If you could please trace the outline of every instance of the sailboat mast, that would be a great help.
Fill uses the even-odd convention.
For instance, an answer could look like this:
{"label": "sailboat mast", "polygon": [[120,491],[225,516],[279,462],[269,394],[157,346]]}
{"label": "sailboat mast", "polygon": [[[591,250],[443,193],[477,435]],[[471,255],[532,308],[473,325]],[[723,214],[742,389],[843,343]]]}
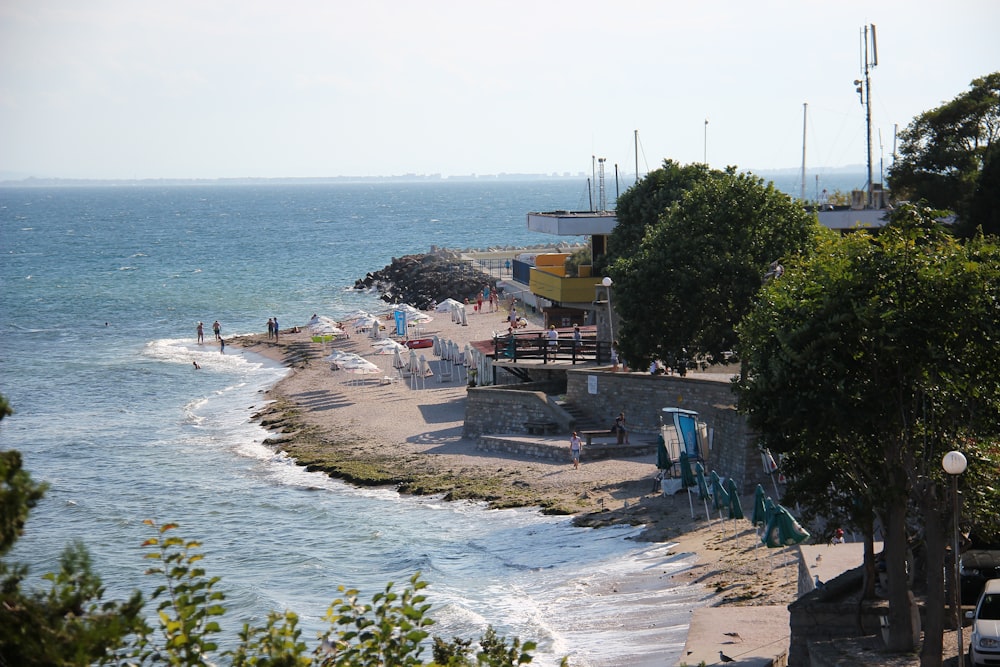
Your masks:
{"label": "sailboat mast", "polygon": [[635,164],[635,183],[639,183],[639,171],[638,148],[638,131],[637,128],[634,132],[634,142]]}
{"label": "sailboat mast", "polygon": [[806,126],[807,118],[806,114],[808,103],[803,103],[803,127],[802,150],[801,183],[800,200],[804,202],[806,198],[805,192],[806,186]]}

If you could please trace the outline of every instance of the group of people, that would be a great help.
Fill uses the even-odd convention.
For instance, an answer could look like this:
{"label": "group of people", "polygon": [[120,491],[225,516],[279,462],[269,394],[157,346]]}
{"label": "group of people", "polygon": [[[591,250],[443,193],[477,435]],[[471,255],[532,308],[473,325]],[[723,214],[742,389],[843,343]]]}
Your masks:
{"label": "group of people", "polygon": [[277,318],[273,317],[268,319],[267,324],[267,334],[268,340],[272,339],[277,342],[279,337],[279,327]]}
{"label": "group of people", "polygon": [[[225,343],[221,333],[221,323],[217,320],[214,321],[212,326],[215,338],[220,344],[220,352],[224,353]],[[197,342],[199,344],[204,344],[204,326],[203,322],[199,321],[196,326]],[[195,369],[201,368],[195,362]]]}
{"label": "group of people", "polygon": [[[629,444],[629,430],[623,410],[616,418],[611,430],[617,435],[617,444]],[[570,451],[574,469],[578,469],[583,446],[582,441],[577,431],[573,431],[570,441]]]}
{"label": "group of people", "polygon": [[481,293],[477,294],[476,300],[475,311],[479,313],[487,312],[484,309],[484,302],[489,304],[489,312],[494,312],[499,310],[499,297],[497,289],[493,289],[488,285],[483,288]]}

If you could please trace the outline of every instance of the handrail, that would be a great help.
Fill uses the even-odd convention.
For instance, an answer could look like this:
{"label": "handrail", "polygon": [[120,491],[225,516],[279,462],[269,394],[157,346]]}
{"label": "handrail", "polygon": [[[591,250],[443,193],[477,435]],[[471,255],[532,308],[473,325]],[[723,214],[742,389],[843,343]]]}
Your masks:
{"label": "handrail", "polygon": [[543,363],[562,361],[568,361],[573,364],[589,362],[595,362],[599,364],[610,363],[610,344],[606,341],[599,341],[592,337],[585,337],[579,341],[568,338],[548,339],[544,333],[536,332],[529,333],[517,333],[494,336],[494,358],[498,361],[504,360],[516,362],[520,359],[541,359]]}

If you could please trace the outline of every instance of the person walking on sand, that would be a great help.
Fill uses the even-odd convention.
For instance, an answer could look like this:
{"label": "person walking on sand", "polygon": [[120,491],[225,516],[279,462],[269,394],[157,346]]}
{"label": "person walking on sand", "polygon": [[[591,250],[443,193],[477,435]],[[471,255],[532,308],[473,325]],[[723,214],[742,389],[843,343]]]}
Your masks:
{"label": "person walking on sand", "polygon": [[204,344],[204,327],[203,322],[199,321],[196,328],[197,334],[197,340],[198,344]]}
{"label": "person walking on sand", "polygon": [[582,443],[578,433],[574,431],[570,440],[570,444],[571,456],[573,461],[574,469],[578,469],[579,467],[580,457],[582,449]]}
{"label": "person walking on sand", "polygon": [[221,324],[217,319],[213,324],[213,329],[216,340],[221,340]]}
{"label": "person walking on sand", "polygon": [[614,423],[617,439],[617,444],[629,444],[629,434],[624,412],[620,412]]}

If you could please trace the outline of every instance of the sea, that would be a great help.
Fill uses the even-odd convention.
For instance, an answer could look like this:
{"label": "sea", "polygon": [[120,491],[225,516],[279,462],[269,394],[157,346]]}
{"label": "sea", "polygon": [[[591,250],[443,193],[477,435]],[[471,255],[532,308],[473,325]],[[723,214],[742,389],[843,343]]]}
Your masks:
{"label": "sea", "polygon": [[231,648],[243,623],[262,624],[270,610],[296,612],[309,645],[326,626],[323,615],[344,586],[367,600],[391,582],[399,589],[418,571],[424,580],[437,636],[478,638],[489,624],[501,635],[538,643],[534,665],[555,665],[566,655],[574,666],[673,665],[681,655],[691,610],[704,603],[705,591],[670,579],[693,563],[691,554],[674,554],[671,545],[636,541],[637,527],[577,528],[565,517],[544,516],[534,509],[490,510],[479,504],[402,495],[390,488],[357,488],[303,468],[263,443],[269,434],[250,417],[266,403],[262,393],[286,374],[286,368],[249,352],[196,345],[195,323],[220,321],[224,336],[265,331],[268,317],[277,317],[282,327],[304,324],[314,312],[335,318],[356,309],[379,310],[378,295],[353,289],[354,281],[406,254],[425,252],[433,246],[460,249],[539,245],[554,239],[526,230],[527,211],[588,210],[588,186],[573,179],[497,180],[447,182],[123,184],[62,187],[0,187],[0,390],[16,413],[0,423],[0,448],[19,450],[33,479],[50,485],[9,559],[31,565],[30,585],[44,586],[40,575],[55,570],[65,545],[80,540],[88,549],[110,599],[125,599],[135,588],[148,593],[161,582],[146,574],[141,543],[154,535],[144,520],[179,523],[176,534],[203,543],[204,567],[227,597],[221,645]]}

